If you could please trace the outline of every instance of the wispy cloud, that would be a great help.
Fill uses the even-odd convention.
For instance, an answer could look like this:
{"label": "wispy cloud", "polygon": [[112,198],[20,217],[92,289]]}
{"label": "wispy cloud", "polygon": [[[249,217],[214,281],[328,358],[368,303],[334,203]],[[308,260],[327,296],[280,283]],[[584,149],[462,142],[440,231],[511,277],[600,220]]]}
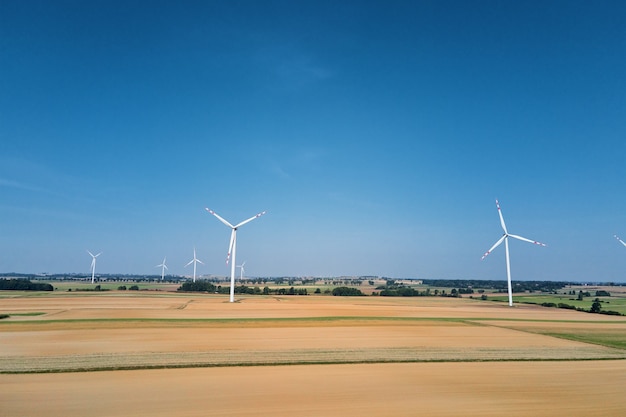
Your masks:
{"label": "wispy cloud", "polygon": [[285,44],[260,47],[257,51],[256,58],[257,64],[273,75],[283,88],[294,89],[300,89],[333,77],[334,73],[313,55],[293,45]]}
{"label": "wispy cloud", "polygon": [[290,83],[297,84],[307,84],[311,82],[324,80],[332,77],[332,72],[318,64],[312,57],[301,54],[297,54],[280,57],[274,69],[276,75]]}
{"label": "wispy cloud", "polygon": [[48,192],[42,188],[34,186],[20,182],[4,178],[0,178],[0,187],[5,187],[23,190],[25,191],[40,192]]}
{"label": "wispy cloud", "polygon": [[322,168],[325,153],[322,149],[305,148],[294,150],[289,151],[287,155],[282,156],[276,155],[271,156],[267,165],[269,171],[278,177],[284,179],[289,180],[298,178],[304,172],[316,171]]}

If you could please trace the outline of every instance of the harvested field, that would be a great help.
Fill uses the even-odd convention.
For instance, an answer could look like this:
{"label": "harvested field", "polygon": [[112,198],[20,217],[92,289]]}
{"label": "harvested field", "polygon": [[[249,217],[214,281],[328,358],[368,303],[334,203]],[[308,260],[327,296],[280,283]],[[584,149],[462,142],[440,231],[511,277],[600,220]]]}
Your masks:
{"label": "harvested field", "polygon": [[[46,398],[56,407],[54,415],[208,415],[246,415],[271,413],[281,415],[415,415],[416,407],[429,415],[462,415],[529,415],[556,415],[555,401],[563,403],[558,415],[625,415],[626,403],[622,395],[611,394],[626,380],[626,319],[524,305],[510,307],[464,299],[417,299],[313,297],[251,297],[230,305],[222,297],[173,294],[169,296],[53,296],[47,297],[17,297],[1,299],[2,312],[23,314],[0,322],[0,415],[37,416],[47,414],[39,399]],[[602,414],[588,405],[573,408],[593,396],[602,397]],[[499,403],[507,412],[485,409],[490,404]],[[37,402],[24,399],[30,394]],[[97,402],[99,409],[90,409]]]}
{"label": "harvested field", "polygon": [[623,416],[626,409],[623,387],[626,383],[626,363],[622,361],[587,361],[578,363],[564,362],[428,363],[393,364],[325,365],[154,370],[58,374],[0,375],[0,415],[30,417],[57,415],[66,417],[143,416],[159,417],[230,416],[252,417],[257,416],[324,416],[329,417],[362,416],[495,416],[523,417],[536,415],[547,417]]}

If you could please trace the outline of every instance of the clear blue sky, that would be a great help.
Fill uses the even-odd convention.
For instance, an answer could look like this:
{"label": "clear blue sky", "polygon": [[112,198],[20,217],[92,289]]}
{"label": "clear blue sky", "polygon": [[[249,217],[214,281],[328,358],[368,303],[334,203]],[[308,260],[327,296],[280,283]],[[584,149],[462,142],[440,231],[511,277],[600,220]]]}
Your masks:
{"label": "clear blue sky", "polygon": [[237,264],[245,260],[249,276],[320,276],[365,275],[422,278],[506,279],[503,245],[482,262],[481,255],[502,235],[494,200],[498,197],[510,232],[547,243],[545,248],[518,241],[511,242],[512,280],[578,280],[626,281],[626,250],[612,235],[626,235],[626,2],[618,1],[74,1],[0,0],[0,272],[89,272],[91,259],[86,250],[99,253],[97,273],[160,274],[159,264],[165,255],[172,274],[191,274],[191,267],[183,268],[197,247],[200,274],[230,274],[225,262],[230,230],[204,210],[207,206],[234,224],[267,209],[267,214],[239,229]]}

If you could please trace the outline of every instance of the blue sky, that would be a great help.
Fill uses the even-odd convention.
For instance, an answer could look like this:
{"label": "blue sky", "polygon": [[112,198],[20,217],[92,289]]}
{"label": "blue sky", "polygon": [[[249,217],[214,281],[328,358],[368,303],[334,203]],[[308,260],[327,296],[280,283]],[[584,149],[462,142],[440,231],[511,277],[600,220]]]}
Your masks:
{"label": "blue sky", "polygon": [[511,242],[512,280],[626,281],[626,250],[612,236],[626,233],[626,4],[622,1],[224,1],[1,1],[0,13],[0,272],[88,272],[92,258],[85,251],[99,252],[98,273],[160,274],[158,265],[165,255],[172,274],[191,274],[191,267],[183,268],[197,247],[200,274],[230,274],[224,261],[231,231],[203,209],[209,207],[234,224],[267,209],[267,214],[239,229],[237,263],[245,261],[248,276],[320,276],[365,275],[422,278],[506,279],[503,246],[481,262],[481,255],[502,235],[494,200],[498,197],[510,232],[547,243],[545,248],[517,241]]}

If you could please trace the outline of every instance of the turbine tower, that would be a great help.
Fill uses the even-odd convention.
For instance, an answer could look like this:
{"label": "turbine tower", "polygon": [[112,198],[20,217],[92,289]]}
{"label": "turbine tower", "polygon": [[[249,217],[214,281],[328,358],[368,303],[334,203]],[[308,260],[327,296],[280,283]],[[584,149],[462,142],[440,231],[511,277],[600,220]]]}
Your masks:
{"label": "turbine tower", "polygon": [[102,252],[98,253],[97,255],[93,255],[90,251],[87,250],[87,251],[92,257],[91,267],[92,277],[91,282],[93,285],[95,278],[95,274],[96,258],[101,255]]}
{"label": "turbine tower", "polygon": [[208,212],[218,218],[224,224],[232,229],[230,241],[229,248],[226,260],[226,264],[228,264],[232,253],[231,273],[230,294],[230,303],[234,302],[235,271],[236,253],[236,233],[238,228],[267,213],[264,211],[252,217],[233,226],[233,225],[221,217],[211,209],[207,208],[206,209]]}
{"label": "turbine tower", "polygon": [[496,198],[496,204],[502,228],[504,232],[503,236],[482,256],[481,260],[487,256],[498,246],[504,241],[505,245],[506,263],[507,270],[507,274],[508,294],[509,306],[513,306],[512,297],[512,289],[510,269],[509,248],[508,239],[509,237],[524,241],[538,245],[545,246],[545,244],[522,237],[517,235],[509,234],[506,227],[501,210],[499,204],[498,200]]}
{"label": "turbine tower", "polygon": [[164,277],[164,272],[167,268],[168,269],[166,265],[166,257],[164,257],[164,259],[162,263],[158,265],[154,266],[157,267],[161,267],[162,269],[162,276],[161,281],[163,281]]}
{"label": "turbine tower", "polygon": [[625,242],[622,240],[616,235],[613,236],[621,243],[625,246],[626,246],[626,242]]}
{"label": "turbine tower", "polygon": [[196,265],[198,262],[202,264],[204,264],[203,262],[196,258],[196,250],[194,246],[193,253],[193,259],[188,263],[184,266],[186,267],[193,263],[193,282],[197,281],[196,280]]}

